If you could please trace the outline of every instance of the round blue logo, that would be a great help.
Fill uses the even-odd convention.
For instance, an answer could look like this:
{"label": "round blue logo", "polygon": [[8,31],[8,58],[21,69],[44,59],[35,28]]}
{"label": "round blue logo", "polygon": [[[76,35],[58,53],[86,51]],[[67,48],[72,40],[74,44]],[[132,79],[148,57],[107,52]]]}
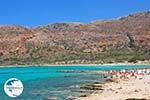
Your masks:
{"label": "round blue logo", "polygon": [[20,96],[22,94],[23,90],[23,85],[21,81],[19,79],[15,78],[11,78],[7,80],[4,85],[4,90],[6,94],[10,97],[15,97],[13,98]]}

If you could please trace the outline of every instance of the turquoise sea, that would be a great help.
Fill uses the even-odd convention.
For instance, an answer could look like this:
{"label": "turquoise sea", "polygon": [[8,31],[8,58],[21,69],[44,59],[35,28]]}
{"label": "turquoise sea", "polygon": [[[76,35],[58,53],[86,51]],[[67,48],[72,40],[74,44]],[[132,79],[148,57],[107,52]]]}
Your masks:
{"label": "turquoise sea", "polygon": [[[46,100],[46,98],[49,98],[54,97],[58,99],[56,100],[66,100],[67,97],[72,96],[78,96],[83,95],[88,92],[79,91],[79,86],[84,84],[96,82],[103,82],[103,74],[97,73],[95,73],[95,71],[104,70],[115,70],[130,69],[149,68],[150,68],[150,65],[128,65],[114,66],[106,65],[103,65],[99,66],[48,66],[36,66],[20,67],[0,68],[0,100]],[[15,98],[11,98],[6,95],[3,88],[5,81],[10,78],[16,78],[20,79],[23,83],[24,87],[24,91],[23,92],[19,97]]]}

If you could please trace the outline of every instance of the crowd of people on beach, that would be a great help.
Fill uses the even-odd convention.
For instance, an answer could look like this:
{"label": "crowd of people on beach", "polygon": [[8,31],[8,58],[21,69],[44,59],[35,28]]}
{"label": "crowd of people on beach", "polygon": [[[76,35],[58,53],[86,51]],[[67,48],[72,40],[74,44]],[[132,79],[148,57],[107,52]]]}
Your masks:
{"label": "crowd of people on beach", "polygon": [[109,77],[112,78],[126,79],[136,78],[135,79],[137,78],[142,79],[143,76],[146,75],[150,75],[150,69],[142,68],[144,69],[140,69],[128,70],[116,70],[106,71],[107,74],[108,72]]}

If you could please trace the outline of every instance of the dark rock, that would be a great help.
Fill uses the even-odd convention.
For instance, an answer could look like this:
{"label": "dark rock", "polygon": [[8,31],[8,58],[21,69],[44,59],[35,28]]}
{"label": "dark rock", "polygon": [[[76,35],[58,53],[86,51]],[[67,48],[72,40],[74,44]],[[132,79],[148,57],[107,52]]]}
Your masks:
{"label": "dark rock", "polygon": [[81,89],[90,90],[105,90],[103,89],[101,84],[89,84],[91,85],[87,85],[80,87]]}
{"label": "dark rock", "polygon": [[75,100],[79,97],[70,96],[69,96],[64,100]]}

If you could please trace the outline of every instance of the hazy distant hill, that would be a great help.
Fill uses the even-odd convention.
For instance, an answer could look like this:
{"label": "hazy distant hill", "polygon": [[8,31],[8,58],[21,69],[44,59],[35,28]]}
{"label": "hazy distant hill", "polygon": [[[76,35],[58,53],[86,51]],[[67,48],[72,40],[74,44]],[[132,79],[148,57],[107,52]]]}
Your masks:
{"label": "hazy distant hill", "polygon": [[32,28],[14,25],[1,25],[0,28],[0,65],[29,64],[66,64],[71,63],[76,64],[99,63],[104,63],[123,62],[127,61],[128,62],[135,62],[138,60],[150,60],[150,12],[148,11],[134,14],[114,20],[94,21],[89,24],[79,23],[56,23],[45,26],[35,27],[37,28]]}

